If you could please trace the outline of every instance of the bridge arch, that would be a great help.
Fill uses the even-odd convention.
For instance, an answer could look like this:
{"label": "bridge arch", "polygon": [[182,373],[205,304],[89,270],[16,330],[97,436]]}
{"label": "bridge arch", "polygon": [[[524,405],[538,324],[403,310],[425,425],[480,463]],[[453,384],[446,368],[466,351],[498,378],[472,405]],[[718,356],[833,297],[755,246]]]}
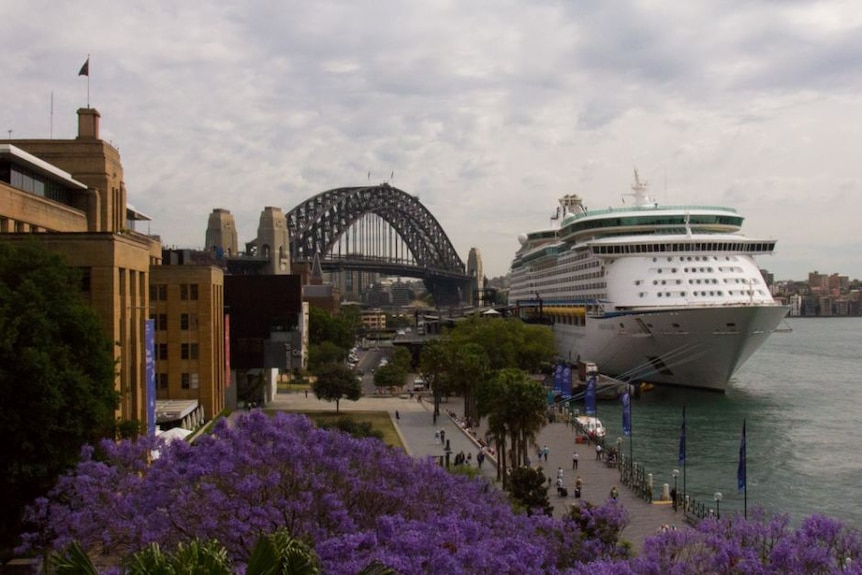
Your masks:
{"label": "bridge arch", "polygon": [[341,236],[364,215],[375,214],[386,222],[400,237],[415,259],[417,267],[426,269],[428,273],[439,273],[454,276],[465,276],[465,266],[445,232],[436,219],[416,198],[399,189],[384,183],[377,186],[337,188],[320,193],[306,200],[291,210],[286,216],[290,240],[291,259],[296,262],[305,261],[310,262],[316,253],[322,259],[329,254]]}

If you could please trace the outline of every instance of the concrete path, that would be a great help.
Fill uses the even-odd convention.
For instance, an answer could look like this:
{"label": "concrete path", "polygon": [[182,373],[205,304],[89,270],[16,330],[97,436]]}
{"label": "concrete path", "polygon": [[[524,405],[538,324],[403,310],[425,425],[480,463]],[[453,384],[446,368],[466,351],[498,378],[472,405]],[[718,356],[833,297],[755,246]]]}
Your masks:
{"label": "concrete path", "polygon": [[[549,446],[548,462],[541,461],[545,473],[552,476],[552,487],[548,490],[555,517],[564,515],[570,506],[579,502],[574,497],[574,487],[577,474],[583,479],[582,499],[594,505],[601,505],[608,499],[612,487],[617,486],[620,501],[630,514],[630,523],[623,533],[623,538],[631,542],[636,553],[641,550],[644,539],[657,533],[663,525],[686,528],[681,511],[674,512],[669,502],[648,503],[637,497],[620,483],[618,470],[596,460],[594,445],[576,444],[574,430],[564,423],[550,423],[543,428],[538,437],[538,444]],[[476,457],[479,447],[474,438],[463,430],[445,412],[450,411],[463,416],[461,400],[452,399],[441,404],[441,417],[433,424],[433,407],[429,402],[407,397],[364,397],[356,402],[340,401],[340,411],[385,411],[390,414],[408,454],[414,457],[445,457],[445,446],[435,439],[435,431],[443,430],[450,447],[450,463],[454,464],[455,455],[460,452],[472,454],[472,465],[476,466]],[[288,411],[301,411],[334,410],[334,404],[318,400],[311,394],[306,398],[304,393],[280,393],[268,409],[282,409]],[[570,493],[568,497],[559,497],[553,485],[558,468],[562,468],[564,483]],[[496,467],[493,460],[486,459],[481,471],[492,481],[496,481]],[[575,449],[579,454],[578,470],[573,470],[572,454]],[[481,437],[484,431],[478,430],[477,435]],[[535,459],[536,454],[532,452],[530,458]],[[660,493],[660,485],[655,492]]]}

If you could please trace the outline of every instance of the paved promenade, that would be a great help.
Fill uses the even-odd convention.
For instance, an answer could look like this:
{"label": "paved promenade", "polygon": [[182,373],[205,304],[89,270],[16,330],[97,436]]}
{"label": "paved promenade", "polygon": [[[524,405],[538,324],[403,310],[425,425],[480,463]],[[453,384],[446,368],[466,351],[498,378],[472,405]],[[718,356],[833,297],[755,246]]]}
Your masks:
{"label": "paved promenade", "polygon": [[[640,551],[645,538],[655,534],[664,524],[686,529],[681,510],[675,513],[669,503],[662,502],[650,504],[635,496],[619,482],[619,471],[596,459],[594,446],[587,444],[575,444],[575,431],[564,423],[552,423],[546,425],[538,436],[538,444],[549,446],[548,462],[541,462],[546,474],[555,478],[559,467],[564,470],[564,485],[568,488],[569,496],[565,498],[557,496],[555,487],[549,488],[549,498],[556,516],[562,516],[570,505],[578,503],[573,495],[576,476],[580,475],[583,483],[581,499],[600,506],[608,499],[611,487],[618,486],[619,499],[630,515],[630,523],[623,533],[623,538],[631,542],[635,551]],[[340,411],[385,411],[390,414],[408,454],[414,457],[436,457],[445,455],[444,445],[435,440],[435,431],[444,430],[451,447],[450,460],[454,463],[454,456],[460,452],[472,454],[472,465],[476,466],[478,447],[473,438],[462,430],[445,412],[450,411],[463,416],[461,400],[452,399],[441,404],[441,414],[435,427],[433,420],[433,407],[429,402],[403,397],[365,397],[356,402],[340,401]],[[310,393],[307,399],[304,393],[282,393],[266,408],[293,411],[335,410],[334,404],[318,400]],[[486,459],[482,467],[483,473],[492,481],[496,480],[496,468],[494,462]],[[575,449],[579,454],[578,471],[572,469],[572,454]]]}

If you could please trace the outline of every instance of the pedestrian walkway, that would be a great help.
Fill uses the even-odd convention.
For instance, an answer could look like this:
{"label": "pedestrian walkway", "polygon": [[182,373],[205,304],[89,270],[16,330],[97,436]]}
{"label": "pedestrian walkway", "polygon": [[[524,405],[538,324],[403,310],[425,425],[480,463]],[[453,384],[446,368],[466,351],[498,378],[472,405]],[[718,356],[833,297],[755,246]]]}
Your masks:
{"label": "pedestrian walkway", "polygon": [[[567,513],[571,506],[579,503],[574,497],[576,476],[580,475],[582,482],[581,500],[597,506],[606,502],[613,487],[617,487],[619,495],[618,499],[629,513],[630,522],[623,533],[623,538],[631,542],[634,550],[639,553],[645,538],[654,535],[664,526],[685,527],[682,511],[674,512],[669,502],[646,503],[621,484],[618,469],[609,467],[602,461],[597,461],[593,444],[576,444],[574,429],[563,422],[547,424],[538,435],[537,442],[539,446],[548,445],[548,459],[540,463],[546,475],[551,475],[549,499],[554,508],[554,515],[560,517]],[[441,404],[441,416],[433,423],[433,404],[408,397],[364,397],[356,402],[340,401],[340,411],[385,411],[390,414],[407,453],[413,457],[422,458],[432,457],[437,461],[446,456],[445,445],[435,438],[435,431],[444,431],[449,444],[450,464],[454,464],[455,455],[460,452],[472,454],[472,466],[477,466],[476,457],[480,447],[475,439],[458,425],[446,412],[463,415],[463,403],[458,399],[451,399]],[[266,408],[290,411],[304,411],[333,410],[335,404],[319,400],[310,393],[308,399],[301,393],[282,394]],[[554,486],[558,468],[563,468],[563,484],[568,490],[568,497],[559,497]],[[482,473],[492,481],[496,481],[496,466],[494,460],[487,458],[482,467]],[[572,454],[576,449],[579,454],[578,470],[572,470]],[[530,455],[533,465],[537,464],[535,450]],[[478,429],[475,437],[483,437],[485,431]]]}

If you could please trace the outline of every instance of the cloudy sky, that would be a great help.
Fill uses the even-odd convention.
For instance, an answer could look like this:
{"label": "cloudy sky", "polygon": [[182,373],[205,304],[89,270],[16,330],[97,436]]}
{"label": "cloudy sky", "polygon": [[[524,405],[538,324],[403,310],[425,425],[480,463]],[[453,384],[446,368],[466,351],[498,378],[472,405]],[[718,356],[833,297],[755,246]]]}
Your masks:
{"label": "cloudy sky", "polygon": [[121,151],[130,203],[153,218],[149,230],[169,246],[202,247],[208,214],[218,206],[235,214],[241,244],[254,238],[260,211],[267,205],[289,210],[314,194],[333,188],[385,181],[415,196],[436,216],[464,261],[471,246],[480,248],[488,277],[506,274],[520,234],[546,225],[561,195],[577,192],[592,209],[618,206],[636,167],[660,203],[730,205],[746,216],[746,235],[779,239],[776,254],[758,261],[780,279],[806,279],[810,270],[862,278],[862,178],[862,8],[850,0],[699,0],[695,2],[628,0],[233,1],[4,0],[1,4],[0,129],[16,138],[75,137],[77,108],[87,105],[87,79],[76,74],[90,54],[90,104],[102,113],[101,134]]}

